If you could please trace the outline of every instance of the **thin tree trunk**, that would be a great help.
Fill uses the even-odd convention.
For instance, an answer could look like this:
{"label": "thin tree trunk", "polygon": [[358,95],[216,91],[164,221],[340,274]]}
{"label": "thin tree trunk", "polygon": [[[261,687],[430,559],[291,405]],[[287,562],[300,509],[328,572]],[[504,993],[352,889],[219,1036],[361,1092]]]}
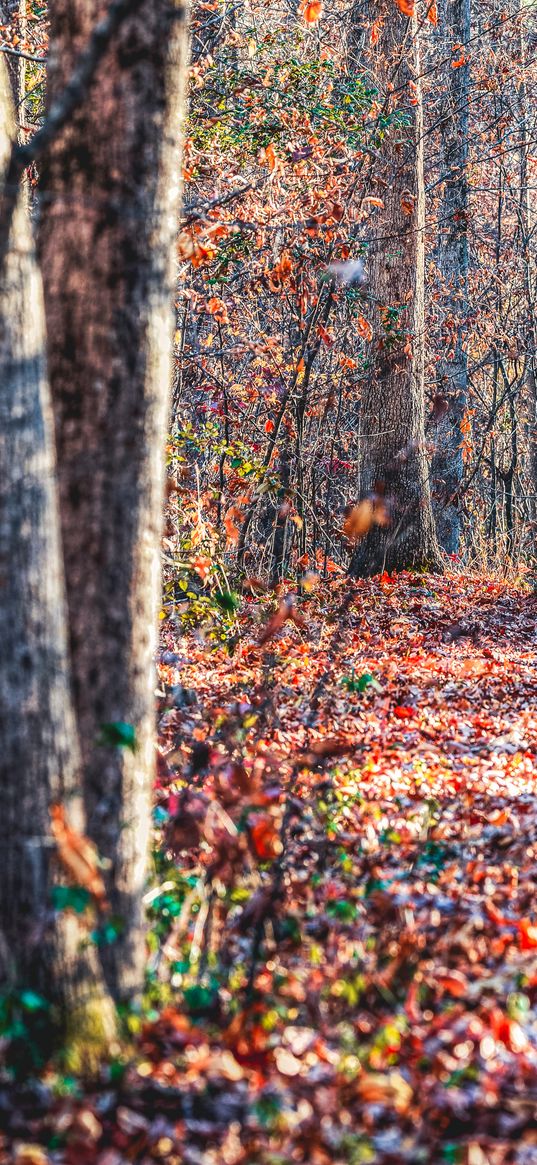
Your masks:
{"label": "thin tree trunk", "polygon": [[289,507],[289,491],[291,467],[291,439],[286,427],[282,440],[280,451],[280,487],[273,531],[272,554],[270,577],[270,587],[276,588],[285,576],[286,572],[286,535],[288,522],[287,518]]}
{"label": "thin tree trunk", "polygon": [[[115,997],[126,1000],[140,993],[145,959],[142,896],[146,878],[155,733],[153,658],[156,644],[156,614],[160,585],[159,553],[163,489],[164,450],[171,379],[176,232],[180,190],[180,159],[187,43],[185,7],[167,0],[141,0],[119,29],[83,105],[54,144],[43,169],[40,243],[45,286],[49,363],[57,436],[61,508],[76,706],[81,742],[88,831],[111,863],[109,893],[121,930],[115,942],[102,949],[103,965]],[[105,10],[104,0],[56,0],[51,9],[49,103],[61,92],[76,54]],[[103,725],[130,725],[135,734],[135,750],[102,743]]]}
{"label": "thin tree trunk", "polygon": [[[440,173],[443,180],[443,192],[438,211],[439,218],[436,263],[442,290],[442,305],[449,342],[437,365],[437,394],[447,400],[447,411],[436,410],[439,419],[434,423],[435,452],[431,469],[431,484],[437,535],[441,546],[449,555],[459,552],[462,522],[458,498],[463,472],[461,423],[467,403],[468,380],[467,373],[466,334],[468,305],[468,181],[467,177],[470,67],[467,62],[454,70],[449,63],[444,74],[447,90],[442,93],[443,116],[440,125]],[[453,43],[467,44],[470,37],[470,0],[438,0],[438,24],[434,34],[435,50],[441,59],[449,59]]]}
{"label": "thin tree trunk", "polygon": [[[87,931],[74,915],[53,913],[49,891],[54,868],[49,812],[52,801],[62,800],[74,826],[83,827],[78,796],[79,756],[69,677],[64,590],[56,490],[52,416],[45,364],[44,315],[41,283],[35,259],[24,199],[21,191],[12,224],[9,249],[0,278],[0,624],[0,800],[0,977],[4,991],[34,988],[53,1004],[56,1014],[48,1035],[59,1021],[67,1042],[78,1041],[77,1067],[94,1067],[115,1032],[114,1011],[99,976],[95,947],[87,944]],[[0,184],[15,132],[7,70],[0,57]]]}
{"label": "thin tree trunk", "polygon": [[[434,531],[424,433],[424,238],[425,216],[421,91],[419,79],[419,39],[416,19],[404,19],[391,2],[384,0],[368,9],[383,21],[372,57],[381,92],[387,93],[384,112],[391,113],[387,134],[379,149],[385,163],[379,161],[383,206],[375,220],[376,236],[370,246],[368,269],[373,321],[372,370],[360,403],[363,457],[360,473],[361,493],[384,489],[393,516],[389,526],[374,526],[354,552],[350,572],[358,576],[408,568],[440,568],[441,562]],[[388,86],[394,85],[393,97],[388,94]]]}
{"label": "thin tree trunk", "polygon": [[[524,290],[526,305],[524,371],[526,404],[528,417],[529,467],[532,496],[530,506],[530,512],[534,525],[534,531],[537,532],[537,331],[536,298],[534,271],[534,217],[530,192],[529,158],[530,150],[527,116],[528,106],[528,92],[526,80],[526,31],[523,19],[519,21],[520,79],[518,84],[520,157],[520,205],[521,243],[524,277]],[[520,9],[522,13],[531,7],[525,0],[521,0]],[[533,558],[537,558],[535,549]]]}
{"label": "thin tree trunk", "polygon": [[[4,58],[6,64],[12,91],[13,103],[17,112],[19,103],[24,93],[24,81],[26,66],[24,59],[7,53]],[[18,31],[23,22],[25,13],[25,0],[0,0],[0,25],[12,27]]]}

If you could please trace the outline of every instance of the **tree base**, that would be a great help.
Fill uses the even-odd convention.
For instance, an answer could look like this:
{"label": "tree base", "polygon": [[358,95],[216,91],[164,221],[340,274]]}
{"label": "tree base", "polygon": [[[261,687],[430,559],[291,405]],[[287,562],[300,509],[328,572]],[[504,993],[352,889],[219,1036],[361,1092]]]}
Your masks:
{"label": "tree base", "polygon": [[95,1077],[103,1064],[119,1051],[117,1012],[110,997],[101,994],[75,1004],[69,1008],[64,1018],[64,1042],[61,1057],[62,1065],[66,1071],[87,1078]]}

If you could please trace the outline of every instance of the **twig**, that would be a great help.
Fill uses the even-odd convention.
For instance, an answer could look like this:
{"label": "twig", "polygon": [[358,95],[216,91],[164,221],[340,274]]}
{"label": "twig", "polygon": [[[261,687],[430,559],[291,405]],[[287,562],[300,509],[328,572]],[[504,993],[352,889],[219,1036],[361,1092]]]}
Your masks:
{"label": "twig", "polygon": [[31,62],[40,63],[46,63],[48,57],[30,54],[24,51],[15,49],[7,45],[0,45],[0,52],[9,55],[27,60]]}

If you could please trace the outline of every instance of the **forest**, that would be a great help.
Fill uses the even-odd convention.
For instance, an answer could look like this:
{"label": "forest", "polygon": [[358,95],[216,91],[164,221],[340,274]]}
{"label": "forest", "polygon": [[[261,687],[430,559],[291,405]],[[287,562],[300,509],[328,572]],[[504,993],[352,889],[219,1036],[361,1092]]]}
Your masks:
{"label": "forest", "polygon": [[58,0],[0,0],[0,1165],[537,1165],[537,0]]}

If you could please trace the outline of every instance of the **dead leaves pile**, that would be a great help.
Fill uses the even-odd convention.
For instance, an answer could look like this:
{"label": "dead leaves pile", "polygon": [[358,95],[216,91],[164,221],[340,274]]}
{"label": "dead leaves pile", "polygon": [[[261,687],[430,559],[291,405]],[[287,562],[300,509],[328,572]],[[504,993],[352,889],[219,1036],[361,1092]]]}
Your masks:
{"label": "dead leaves pile", "polygon": [[[337,1163],[528,1165],[536,1150],[534,1116],[537,1091],[537,918],[533,893],[537,867],[535,668],[537,661],[534,599],[495,580],[402,575],[353,584],[341,579],[303,596],[287,593],[271,612],[272,600],[262,590],[243,600],[241,644],[234,655],[207,656],[198,642],[173,642],[167,627],[160,682],[183,684],[198,697],[179,708],[162,707],[156,813],[158,882],[148,897],[153,927],[150,980],[167,1001],[146,1017],[137,1036],[137,1060],[127,1068],[121,1088],[96,1095],[33,1115],[32,1132],[46,1163],[121,1165],[133,1160],[191,1165],[271,1165],[289,1160],[316,1165]],[[79,843],[65,845],[60,821],[57,842],[67,865]],[[251,609],[261,605],[266,615],[254,622]]]}

